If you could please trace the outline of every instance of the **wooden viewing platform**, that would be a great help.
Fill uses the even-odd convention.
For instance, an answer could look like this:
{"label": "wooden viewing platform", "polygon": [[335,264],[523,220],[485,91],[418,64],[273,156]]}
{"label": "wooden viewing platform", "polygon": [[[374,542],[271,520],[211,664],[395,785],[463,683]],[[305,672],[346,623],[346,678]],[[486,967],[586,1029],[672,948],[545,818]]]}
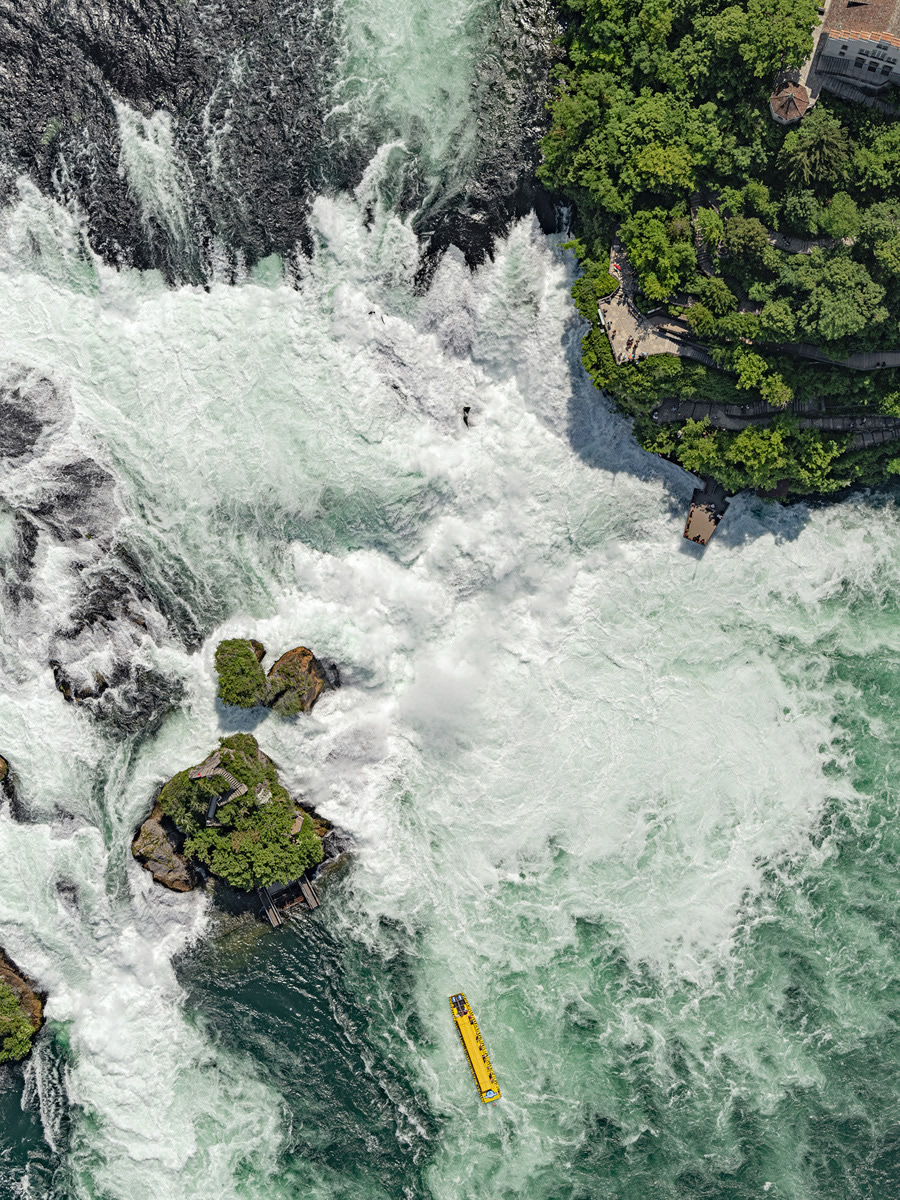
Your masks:
{"label": "wooden viewing platform", "polygon": [[220,765],[220,751],[216,751],[199,766],[191,769],[189,773],[189,779],[200,779],[214,776],[223,777],[230,786],[229,792],[211,797],[207,814],[206,823],[208,827],[216,825],[215,816],[217,808],[226,803],[235,797],[245,794],[248,790],[247,785],[242,783],[233,775]]}
{"label": "wooden viewing platform", "polygon": [[256,890],[264,913],[273,929],[284,925],[284,918],[282,914],[299,905],[305,904],[308,909],[313,910],[320,906],[320,898],[311,880],[305,872],[300,878],[284,885],[270,885]]}
{"label": "wooden viewing platform", "polygon": [[705,546],[714,533],[721,519],[728,507],[728,503],[724,489],[712,480],[706,480],[703,487],[695,489],[692,498],[688,517],[683,536],[688,540]]}

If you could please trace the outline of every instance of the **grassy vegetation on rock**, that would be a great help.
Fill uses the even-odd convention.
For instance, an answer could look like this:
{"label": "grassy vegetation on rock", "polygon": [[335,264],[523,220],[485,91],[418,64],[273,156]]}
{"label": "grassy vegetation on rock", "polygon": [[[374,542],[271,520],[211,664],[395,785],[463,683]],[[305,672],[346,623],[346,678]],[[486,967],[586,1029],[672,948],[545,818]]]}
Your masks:
{"label": "grassy vegetation on rock", "polygon": [[5,983],[0,980],[0,1063],[19,1060],[29,1053],[35,1031],[33,1023],[20,1001],[15,991]]}
{"label": "grassy vegetation on rock", "polygon": [[249,708],[266,704],[268,693],[266,676],[260,665],[262,655],[257,653],[256,647],[260,645],[248,639],[230,639],[220,642],[216,650],[215,663],[218,674],[218,696],[225,705]]}
{"label": "grassy vegetation on rock", "polygon": [[217,646],[215,659],[218,676],[218,696],[226,705],[249,708],[266,705],[281,717],[293,717],[302,712],[309,712],[323,691],[330,686],[326,673],[311,651],[301,646],[288,651],[277,660],[267,678],[260,665],[266,651],[260,642],[247,639],[228,639]]}
{"label": "grassy vegetation on rock", "polygon": [[288,717],[310,711],[322,691],[328,684],[324,671],[312,653],[303,647],[299,647],[281,656],[268,675],[269,703],[273,710],[281,716]]}

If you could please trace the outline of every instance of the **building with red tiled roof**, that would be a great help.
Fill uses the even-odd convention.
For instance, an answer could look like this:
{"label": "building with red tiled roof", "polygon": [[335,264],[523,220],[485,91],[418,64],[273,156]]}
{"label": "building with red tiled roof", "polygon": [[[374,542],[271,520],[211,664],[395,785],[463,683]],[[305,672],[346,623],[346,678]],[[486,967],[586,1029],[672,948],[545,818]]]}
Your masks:
{"label": "building with red tiled roof", "polygon": [[891,84],[900,84],[900,0],[832,0],[824,24],[824,35],[820,48],[817,69],[827,87],[827,77],[838,79],[868,97],[882,96]]}
{"label": "building with red tiled roof", "polygon": [[810,106],[810,99],[808,91],[799,81],[799,72],[795,70],[780,74],[777,79],[774,90],[769,102],[770,112],[775,121],[784,125],[790,125],[800,120]]}

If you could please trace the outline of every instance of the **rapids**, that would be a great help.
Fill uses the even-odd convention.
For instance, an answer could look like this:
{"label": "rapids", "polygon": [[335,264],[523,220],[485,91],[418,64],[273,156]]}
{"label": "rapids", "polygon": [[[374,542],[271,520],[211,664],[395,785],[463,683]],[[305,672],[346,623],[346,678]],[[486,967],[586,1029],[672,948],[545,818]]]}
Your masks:
{"label": "rapids", "polygon": [[[898,771],[900,519],[892,496],[856,496],[836,506],[782,508],[738,497],[705,555],[679,543],[691,478],[641,452],[580,373],[569,254],[529,216],[515,221],[476,271],[450,248],[422,291],[416,216],[404,207],[414,160],[432,204],[458,197],[461,145],[476,178],[474,86],[487,44],[477,8],[460,8],[445,119],[425,152],[411,150],[416,106],[436,103],[430,3],[422,2],[399,31],[372,0],[346,0],[345,112],[367,94],[380,140],[352,190],[322,190],[308,210],[310,254],[272,255],[238,273],[224,251],[205,285],[172,287],[161,272],[112,268],[93,252],[83,209],[22,179],[2,221],[2,392],[25,432],[0,461],[0,749],[15,766],[17,803],[0,806],[0,943],[49,992],[48,1027],[24,1069],[0,1069],[0,1194],[82,1200],[257,1198],[502,1198],[891,1197],[899,1186],[896,885]],[[236,727],[251,728],[290,786],[355,838],[354,855],[324,879],[322,908],[276,935],[242,915],[217,913],[204,895],[164,893],[131,859],[127,846],[159,783]],[[212,654],[221,637],[247,634],[274,648],[303,643],[340,665],[343,686],[295,724],[217,709]],[[192,181],[167,117],[118,109],[123,173],[170,257],[192,232]],[[448,1019],[447,993],[464,988],[478,1013],[505,1099],[481,1108]],[[135,663],[94,708],[65,704],[49,664],[62,656],[73,679]],[[358,66],[371,53],[385,58],[377,87],[361,88]],[[152,714],[136,710],[145,680],[155,680]]]}

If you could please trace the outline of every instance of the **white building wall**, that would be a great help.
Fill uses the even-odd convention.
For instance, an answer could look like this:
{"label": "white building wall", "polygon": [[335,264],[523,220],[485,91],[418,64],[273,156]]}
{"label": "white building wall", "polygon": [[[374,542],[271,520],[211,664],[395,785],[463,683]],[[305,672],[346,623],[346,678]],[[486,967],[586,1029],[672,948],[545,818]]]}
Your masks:
{"label": "white building wall", "polygon": [[856,82],[873,86],[880,86],[887,82],[900,84],[900,39],[874,34],[860,34],[849,31],[830,31],[821,55],[830,59],[837,59],[847,64],[847,73],[845,77]]}

